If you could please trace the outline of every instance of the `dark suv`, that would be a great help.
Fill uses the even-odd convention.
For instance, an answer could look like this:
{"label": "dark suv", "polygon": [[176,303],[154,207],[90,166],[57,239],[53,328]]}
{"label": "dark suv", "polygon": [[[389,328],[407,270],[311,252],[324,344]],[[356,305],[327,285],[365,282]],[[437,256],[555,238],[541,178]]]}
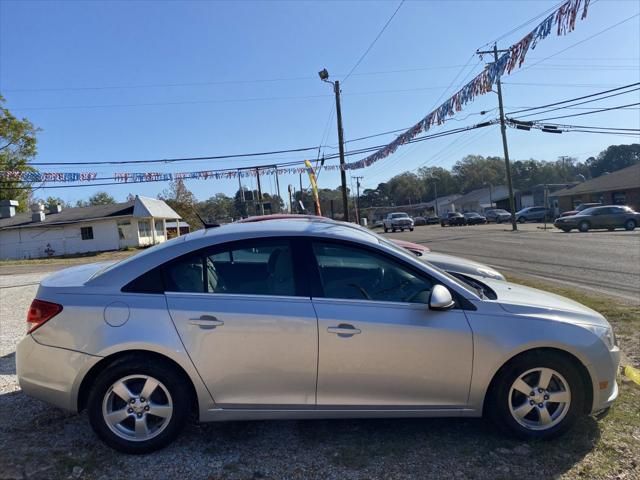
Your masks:
{"label": "dark suv", "polygon": [[449,212],[441,217],[440,223],[442,227],[449,226],[459,226],[466,225],[467,221],[465,217],[462,213],[456,212]]}

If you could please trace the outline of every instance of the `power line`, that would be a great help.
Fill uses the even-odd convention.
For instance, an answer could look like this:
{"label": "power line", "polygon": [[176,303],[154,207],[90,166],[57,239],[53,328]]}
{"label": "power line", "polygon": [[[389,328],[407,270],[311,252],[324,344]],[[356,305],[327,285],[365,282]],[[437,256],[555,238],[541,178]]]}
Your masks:
{"label": "power line", "polygon": [[566,118],[588,115],[599,113],[607,111],[616,110],[627,107],[637,106],[640,105],[640,102],[635,103],[606,108],[595,110],[588,112],[579,113],[553,117],[542,119],[534,119],[538,122],[543,122],[548,120],[552,120]]}
{"label": "power line", "polygon": [[343,83],[347,80],[360,64],[382,35],[386,29],[398,12],[406,0],[401,0],[396,9],[366,50],[359,59],[342,81]]}
{"label": "power line", "polygon": [[[526,107],[516,111],[507,113],[506,115],[513,115],[524,112],[552,107],[576,101],[595,97],[603,95],[608,93],[615,92],[629,88],[640,86],[640,82],[634,83],[611,89],[591,94],[551,103],[543,105],[536,107]],[[623,94],[629,92],[624,92],[616,94],[617,95]],[[639,90],[637,88],[631,91]],[[602,97],[605,98],[610,98],[608,97]]]}

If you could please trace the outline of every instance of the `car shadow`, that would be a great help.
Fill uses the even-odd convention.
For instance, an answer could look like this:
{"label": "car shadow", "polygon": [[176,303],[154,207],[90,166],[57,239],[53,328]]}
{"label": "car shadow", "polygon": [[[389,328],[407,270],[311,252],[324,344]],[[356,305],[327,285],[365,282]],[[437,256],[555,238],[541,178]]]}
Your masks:
{"label": "car shadow", "polygon": [[549,441],[521,441],[505,436],[484,419],[401,419],[257,421],[190,424],[179,438],[166,448],[148,455],[125,455],[112,450],[99,441],[89,426],[86,413],[72,414],[47,405],[16,390],[0,395],[0,448],[4,447],[0,465],[26,474],[34,462],[43,472],[28,478],[67,478],[78,465],[91,478],[137,476],[142,470],[149,477],[168,478],[171,471],[181,478],[307,478],[311,479],[418,478],[460,478],[525,479],[556,478],[569,471],[594,449],[600,437],[599,424],[591,417],[580,419],[571,431],[560,438]]}
{"label": "car shadow", "polygon": [[12,375],[16,374],[15,351],[6,355],[0,357],[0,375]]}

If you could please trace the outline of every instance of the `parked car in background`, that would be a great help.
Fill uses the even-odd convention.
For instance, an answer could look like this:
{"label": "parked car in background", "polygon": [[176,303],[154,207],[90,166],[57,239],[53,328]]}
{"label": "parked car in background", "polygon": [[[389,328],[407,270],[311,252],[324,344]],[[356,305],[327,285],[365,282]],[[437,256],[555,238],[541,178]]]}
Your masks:
{"label": "parked car in background", "polygon": [[581,203],[580,205],[576,206],[574,210],[567,211],[560,214],[560,217],[575,215],[580,212],[588,208],[594,207],[603,205],[599,202],[594,202],[596,203]]}
{"label": "parked car in background", "polygon": [[421,216],[417,216],[413,218],[414,224],[414,226],[423,226],[427,224],[426,218]]}
{"label": "parked car in background", "polygon": [[467,224],[466,218],[462,213],[458,212],[449,212],[444,215],[440,218],[440,223],[442,227],[449,226],[462,226]]}
{"label": "parked car in background", "polygon": [[386,232],[390,231],[394,232],[397,230],[403,231],[406,229],[413,231],[414,227],[414,223],[407,213],[401,212],[397,212],[393,213],[389,213],[383,222],[384,226],[384,231]]}
{"label": "parked car in background", "polygon": [[426,221],[427,225],[438,224],[440,223],[440,219],[438,216],[432,215],[434,216],[430,216],[426,217]]}
{"label": "parked car in background", "polygon": [[610,205],[588,208],[572,216],[560,217],[554,222],[554,226],[566,232],[568,232],[575,228],[582,232],[586,232],[591,229],[604,229],[613,230],[617,228],[623,228],[630,231],[635,229],[640,223],[640,214],[627,206]]}
{"label": "parked car in background", "polygon": [[150,248],[118,263],[81,265],[54,273],[40,283],[27,318],[28,332],[16,349],[17,376],[23,393],[73,412],[84,411],[97,436],[114,449],[128,453],[148,453],[172,443],[192,416],[202,422],[240,420],[405,417],[488,417],[503,429],[520,438],[543,440],[563,435],[581,417],[606,411],[618,397],[616,378],[621,355],[611,326],[601,314],[563,297],[508,282],[474,278],[472,282],[457,278],[382,240],[372,232],[333,222],[281,220],[270,222],[234,223],[195,232]]}
{"label": "parked car in background", "polygon": [[485,211],[485,216],[488,223],[492,222],[499,223],[507,222],[511,221],[511,214],[507,211],[503,209],[490,209]]}
{"label": "parked car in background", "polygon": [[465,211],[464,216],[468,225],[486,224],[487,222],[487,218],[475,212],[466,212]]}
{"label": "parked car in background", "polygon": [[527,207],[522,209],[516,213],[516,220],[520,223],[524,223],[528,221],[535,221],[540,222],[545,220],[545,218],[549,220],[553,218],[553,214],[550,209],[540,206],[534,206],[532,207]]}

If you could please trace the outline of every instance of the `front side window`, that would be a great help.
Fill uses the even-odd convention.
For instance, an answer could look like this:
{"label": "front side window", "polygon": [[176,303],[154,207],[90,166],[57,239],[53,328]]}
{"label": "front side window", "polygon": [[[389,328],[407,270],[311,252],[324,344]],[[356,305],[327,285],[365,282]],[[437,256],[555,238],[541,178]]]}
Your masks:
{"label": "front side window", "polygon": [[94,238],[93,233],[93,228],[91,227],[81,227],[81,236],[82,240],[90,240]]}
{"label": "front side window", "polygon": [[410,303],[428,303],[430,293],[432,285],[431,281],[415,274],[409,269],[385,256],[361,248],[338,244],[317,242],[313,244],[313,250],[318,266],[324,297],[330,298],[368,300]]}

